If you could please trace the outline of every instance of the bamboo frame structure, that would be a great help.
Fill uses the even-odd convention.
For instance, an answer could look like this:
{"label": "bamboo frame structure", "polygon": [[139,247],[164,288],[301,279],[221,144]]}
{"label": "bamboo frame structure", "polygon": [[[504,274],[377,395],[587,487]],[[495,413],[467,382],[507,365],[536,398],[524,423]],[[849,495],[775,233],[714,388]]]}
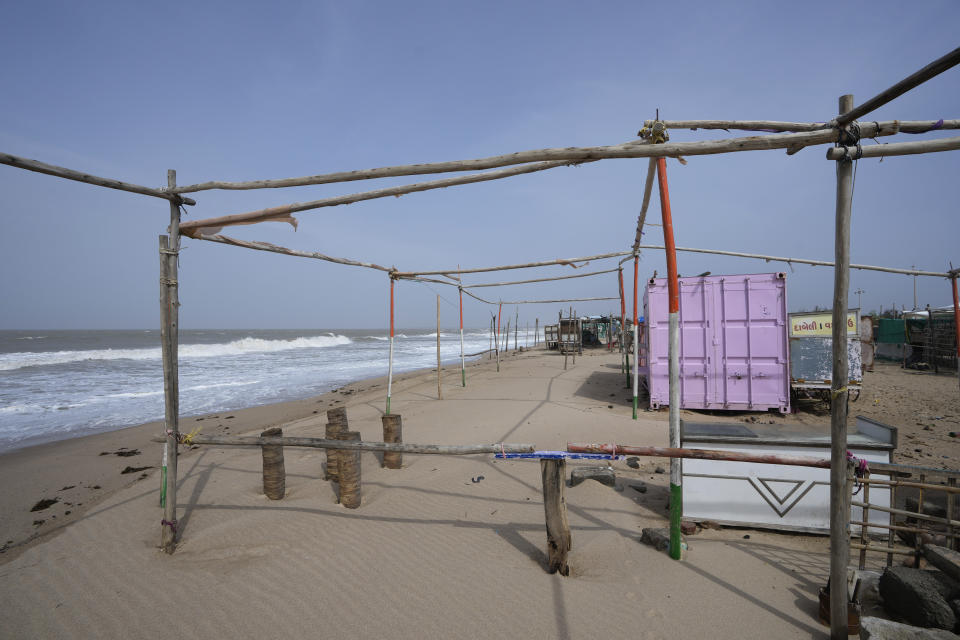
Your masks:
{"label": "bamboo frame structure", "polygon": [[[179,402],[177,388],[178,299],[176,258],[182,235],[257,249],[299,255],[388,271],[391,279],[390,379],[388,383],[387,414],[391,396],[394,326],[393,290],[395,279],[434,275],[448,276],[455,270],[400,273],[377,265],[283,250],[267,243],[248,243],[214,235],[220,226],[282,220],[296,225],[293,213],[349,203],[501,178],[610,158],[660,158],[675,157],[785,148],[790,155],[808,146],[844,141],[843,147],[826,152],[838,162],[835,245],[833,396],[846,398],[840,381],[847,379],[843,328],[850,269],[865,267],[850,264],[849,247],[850,202],[852,190],[851,159],[905,153],[922,153],[954,147],[952,139],[863,147],[850,145],[847,139],[960,128],[960,121],[859,122],[855,137],[846,125],[960,62],[959,47],[855,108],[851,96],[842,97],[838,116],[827,123],[778,123],[771,121],[683,121],[686,127],[775,130],[779,133],[700,142],[651,144],[642,140],[607,146],[533,150],[477,159],[393,167],[251,183],[208,183],[177,188],[173,171],[168,174],[168,189],[159,190],[94,176],[1,153],[0,163],[68,179],[165,199],[170,202],[170,237],[161,237],[161,285],[166,437],[157,440],[165,443],[167,476],[161,546],[171,554],[176,544],[176,499]],[[488,169],[498,170],[363,192],[179,224],[179,206],[196,202],[179,194],[208,189],[247,189],[318,184],[396,176]],[[836,585],[844,584],[849,557],[849,497],[844,498],[848,467],[843,456],[846,443],[846,401],[832,403],[831,496],[831,579]],[[457,271],[458,274],[565,264],[578,269],[576,262],[629,255],[635,259],[634,328],[636,332],[636,263],[646,205],[639,216],[633,251],[581,258]],[[194,442],[241,444],[350,448],[369,443],[325,440],[326,445],[295,445],[290,438],[247,438],[256,442],[225,441],[225,436],[196,436]],[[831,637],[846,638],[845,590],[837,588],[831,593]],[[506,451],[502,445],[478,445],[485,450],[470,453]],[[408,447],[412,445],[375,443],[379,446]],[[960,521],[946,518],[949,527],[960,525]],[[499,317],[498,313],[497,350],[499,371]],[[948,274],[956,289],[956,272]],[[671,340],[671,360],[677,347]],[[366,449],[370,450],[411,451],[406,449]],[[882,552],[899,553],[889,546]],[[899,273],[906,270],[875,269]],[[910,275],[939,275],[929,272]],[[417,453],[440,453],[434,450]]]}

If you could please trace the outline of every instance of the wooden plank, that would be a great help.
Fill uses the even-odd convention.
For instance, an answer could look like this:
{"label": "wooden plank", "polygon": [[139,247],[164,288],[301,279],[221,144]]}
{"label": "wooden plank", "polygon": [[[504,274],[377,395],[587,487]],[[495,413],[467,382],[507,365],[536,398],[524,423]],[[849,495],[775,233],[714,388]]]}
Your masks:
{"label": "wooden plank", "polygon": [[66,168],[16,156],[0,152],[0,163],[29,171],[45,174],[65,179],[118,190],[161,198],[178,204],[195,205],[195,200],[181,196],[170,189],[175,189],[175,184],[167,190],[156,189],[112,179],[100,177]]}
{"label": "wooden plank", "polygon": [[550,574],[559,572],[563,576],[569,575],[569,567],[567,561],[567,556],[572,546],[572,540],[567,515],[565,496],[565,460],[544,459],[540,461],[547,537],[548,562],[547,567]]}

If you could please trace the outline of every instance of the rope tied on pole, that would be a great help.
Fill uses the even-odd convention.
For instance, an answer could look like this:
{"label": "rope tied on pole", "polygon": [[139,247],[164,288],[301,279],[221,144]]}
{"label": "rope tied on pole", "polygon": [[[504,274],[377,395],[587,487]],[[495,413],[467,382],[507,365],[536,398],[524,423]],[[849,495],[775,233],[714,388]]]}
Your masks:
{"label": "rope tied on pole", "polygon": [[856,488],[852,495],[858,495],[864,485],[861,481],[865,476],[869,475],[869,468],[866,459],[856,457],[848,450],[846,453],[846,458],[847,462],[852,464],[854,468],[854,480]]}
{"label": "rope tied on pole", "polygon": [[178,520],[174,519],[173,520],[161,519],[161,526],[168,526],[175,536],[177,532]]}
{"label": "rope tied on pole", "polygon": [[[850,161],[859,160],[863,154],[861,143],[861,129],[858,122],[852,122],[846,127],[838,127],[838,138],[836,146],[844,147],[844,155],[841,161]],[[852,156],[849,149],[855,145],[856,151]]]}

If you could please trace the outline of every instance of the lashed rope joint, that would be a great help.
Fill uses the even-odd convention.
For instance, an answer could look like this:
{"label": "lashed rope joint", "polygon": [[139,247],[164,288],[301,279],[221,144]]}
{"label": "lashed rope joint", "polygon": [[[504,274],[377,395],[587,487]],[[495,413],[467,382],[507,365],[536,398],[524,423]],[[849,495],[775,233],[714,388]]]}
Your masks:
{"label": "lashed rope joint", "polygon": [[[860,125],[856,122],[852,122],[846,127],[838,128],[838,135],[837,146],[841,146],[845,148],[845,154],[839,161],[851,161],[860,159],[862,156],[861,135]],[[852,146],[856,146],[856,151],[851,157],[850,150]]]}
{"label": "lashed rope joint", "polygon": [[861,480],[869,474],[869,469],[867,461],[865,459],[856,457],[848,450],[846,453],[846,460],[854,466],[854,480],[856,489],[852,495],[857,495],[861,490],[863,486]]}
{"label": "lashed rope joint", "polygon": [[169,526],[173,534],[176,535],[177,531],[178,522],[176,519],[170,520],[162,519],[161,522],[162,526]]}

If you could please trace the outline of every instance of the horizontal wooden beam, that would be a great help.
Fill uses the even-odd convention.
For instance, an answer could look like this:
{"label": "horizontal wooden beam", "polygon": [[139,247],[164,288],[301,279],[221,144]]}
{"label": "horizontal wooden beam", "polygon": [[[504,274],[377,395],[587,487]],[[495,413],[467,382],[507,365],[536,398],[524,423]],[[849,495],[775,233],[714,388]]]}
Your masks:
{"label": "horizontal wooden beam", "polygon": [[564,259],[559,259],[527,263],[467,269],[450,269],[429,271],[407,272],[397,272],[394,276],[403,278],[427,275],[443,275],[451,273],[465,274],[497,271],[560,265],[577,268],[577,263],[583,263],[603,259],[632,255],[632,252],[614,252],[590,256]]}
{"label": "horizontal wooden beam", "polygon": [[[668,129],[742,130],[751,131],[782,132],[804,132],[817,131],[831,128],[831,123],[812,123],[790,122],[757,120],[753,121],[741,120],[668,120],[660,122]],[[891,124],[896,121],[899,126],[899,133],[923,133],[934,130],[943,129],[960,129],[960,119],[950,120],[885,121],[880,124]],[[646,120],[643,125],[647,127],[652,126],[653,120]]]}
{"label": "horizontal wooden beam", "polygon": [[[586,273],[526,280],[494,283],[486,283],[463,285],[464,290],[469,289],[487,287],[506,286],[542,282],[569,279],[588,277],[615,272],[619,270],[615,268],[611,269]],[[450,285],[455,283],[446,283]]]}
{"label": "horizontal wooden beam", "polygon": [[[833,267],[834,262],[807,259],[775,256],[740,252],[682,247],[676,247],[676,251],[710,254],[757,259],[768,261],[803,264]],[[849,264],[851,269],[875,271],[915,276],[949,277],[949,273],[943,272],[924,271],[913,269],[904,269],[858,264]],[[644,244],[637,248],[642,249],[663,250],[665,246],[661,245]]]}
{"label": "horizontal wooden beam", "polygon": [[311,258],[344,265],[364,267],[390,273],[393,269],[373,263],[367,263],[344,258],[333,257],[317,252],[310,252],[295,250],[265,242],[257,241],[248,241],[221,235],[198,235],[195,239],[241,247],[256,250],[277,253],[297,257]]}
{"label": "horizontal wooden beam", "polygon": [[836,124],[843,126],[858,119],[921,84],[960,63],[960,46],[870,99],[849,111],[842,114],[835,119]]}
{"label": "horizontal wooden beam", "polygon": [[[505,443],[462,445],[433,445],[341,440],[301,437],[277,436],[266,436],[194,435],[189,440],[190,444],[225,446],[254,446],[275,445],[342,450],[356,450],[372,452],[393,452],[419,454],[454,455],[467,455],[504,452],[513,453],[533,452],[536,447],[532,444],[513,444]],[[155,442],[166,442],[165,436],[151,438]]]}
{"label": "horizontal wooden beam", "polygon": [[953,137],[929,140],[883,144],[865,146],[861,145],[859,152],[857,147],[845,146],[828,148],[826,155],[828,160],[839,160],[847,157],[852,159],[863,158],[887,157],[931,153],[956,150],[960,149],[960,137]]}
{"label": "horizontal wooden beam", "polygon": [[[496,179],[573,164],[616,158],[671,157],[719,154],[743,151],[781,149],[794,149],[836,141],[838,134],[834,128],[820,131],[753,136],[713,141],[652,144],[640,141],[611,146],[536,150],[520,152],[482,159],[389,168],[395,172],[403,170],[410,172],[414,166],[424,173],[441,167],[443,171],[465,170],[457,166],[484,169],[514,165],[525,165],[520,167],[364,192],[183,223],[181,227],[182,233],[192,236],[198,233],[215,233],[224,226],[289,218],[293,213],[368,200]],[[866,137],[893,135],[899,131],[899,122],[873,122],[861,123],[861,136]],[[387,172],[380,177],[404,174]]]}
{"label": "horizontal wooden beam", "polygon": [[61,178],[118,190],[151,196],[188,205],[196,205],[195,199],[180,196],[175,192],[161,189],[157,189],[97,176],[53,165],[0,152],[0,163],[29,171],[41,173]]}
{"label": "horizontal wooden beam", "polygon": [[559,161],[531,163],[516,167],[465,176],[447,178],[431,181],[374,190],[370,191],[263,209],[256,211],[182,223],[180,228],[182,233],[192,237],[201,233],[215,233],[225,226],[271,221],[284,221],[294,223],[292,217],[293,213],[393,196],[397,197],[411,193],[494,180],[566,166],[581,164],[592,160],[581,161]]}
{"label": "horizontal wooden beam", "polygon": [[641,446],[628,446],[612,444],[595,444],[567,443],[567,451],[582,453],[601,453],[657,457],[702,459],[758,463],[763,464],[773,464],[819,468],[830,468],[830,460],[810,457],[767,454],[750,454],[732,451],[722,450]]}

